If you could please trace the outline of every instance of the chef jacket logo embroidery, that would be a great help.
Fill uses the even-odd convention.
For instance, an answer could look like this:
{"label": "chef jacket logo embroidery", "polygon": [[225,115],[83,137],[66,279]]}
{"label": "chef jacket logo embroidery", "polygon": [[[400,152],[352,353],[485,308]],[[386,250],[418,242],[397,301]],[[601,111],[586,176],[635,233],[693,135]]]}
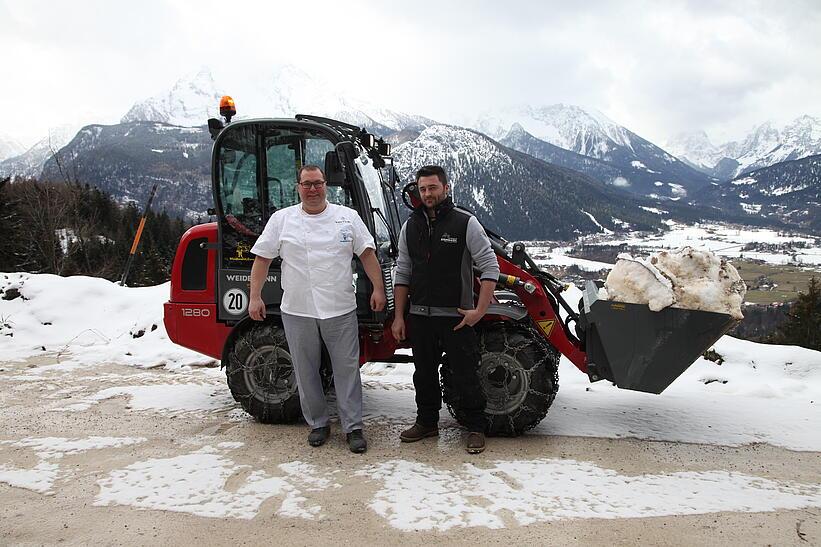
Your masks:
{"label": "chef jacket logo embroidery", "polygon": [[353,241],[353,235],[352,230],[350,226],[343,226],[339,232],[340,242],[344,243]]}
{"label": "chef jacket logo embroidery", "polygon": [[446,232],[447,233],[444,233],[440,239],[440,242],[445,243],[454,244],[458,243],[458,239],[455,237]]}
{"label": "chef jacket logo embroidery", "polygon": [[344,243],[352,242],[354,238],[352,225],[350,221],[346,219],[336,219],[335,222],[337,226],[338,232],[338,236],[339,242]]}

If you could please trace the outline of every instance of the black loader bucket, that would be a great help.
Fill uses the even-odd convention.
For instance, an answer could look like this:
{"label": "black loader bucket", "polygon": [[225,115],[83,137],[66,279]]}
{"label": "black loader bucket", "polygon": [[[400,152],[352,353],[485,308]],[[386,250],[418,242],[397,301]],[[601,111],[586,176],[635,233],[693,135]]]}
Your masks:
{"label": "black loader bucket", "polygon": [[591,381],[606,379],[612,381],[620,388],[659,394],[679,376],[704,352],[735,324],[736,320],[727,314],[667,307],[659,312],[652,312],[646,304],[633,304],[597,299],[597,286],[588,280],[583,296],[582,325],[585,332],[588,371]]}

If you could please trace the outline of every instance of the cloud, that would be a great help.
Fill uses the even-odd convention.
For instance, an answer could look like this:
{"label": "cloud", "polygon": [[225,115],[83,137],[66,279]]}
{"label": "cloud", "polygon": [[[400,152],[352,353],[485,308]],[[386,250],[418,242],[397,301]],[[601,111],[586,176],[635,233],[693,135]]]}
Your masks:
{"label": "cloud", "polygon": [[502,6],[492,1],[385,3],[320,1],[297,4],[176,0],[129,4],[79,0],[70,4],[34,0],[0,3],[0,20],[4,21],[0,47],[15,54],[4,57],[4,73],[10,83],[0,89],[2,104],[17,104],[0,128],[6,133],[34,138],[51,126],[84,120],[114,124],[135,102],[168,88],[177,78],[203,65],[212,67],[221,81],[235,82],[239,87],[264,76],[274,64],[292,63],[356,96],[392,108],[457,122],[464,113],[519,104],[544,105],[560,102],[594,107],[639,134],[659,144],[678,132],[705,129],[714,141],[737,137],[752,125],[770,119],[783,122],[804,113],[821,115],[821,67],[816,60],[821,57],[821,4],[805,0],[784,5],[761,2],[621,2],[555,3],[523,2]]}

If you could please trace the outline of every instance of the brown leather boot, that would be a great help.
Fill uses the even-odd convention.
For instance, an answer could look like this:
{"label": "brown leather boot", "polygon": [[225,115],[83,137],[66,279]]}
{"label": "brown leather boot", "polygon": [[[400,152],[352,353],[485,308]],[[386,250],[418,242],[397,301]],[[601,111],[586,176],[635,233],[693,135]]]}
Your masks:
{"label": "brown leather boot", "polygon": [[414,425],[400,434],[400,438],[402,442],[415,442],[425,438],[438,436],[438,425],[430,426],[426,426],[416,423]]}
{"label": "brown leather boot", "polygon": [[466,451],[471,454],[477,454],[483,452],[485,449],[485,437],[484,433],[480,432],[469,432],[466,441]]}

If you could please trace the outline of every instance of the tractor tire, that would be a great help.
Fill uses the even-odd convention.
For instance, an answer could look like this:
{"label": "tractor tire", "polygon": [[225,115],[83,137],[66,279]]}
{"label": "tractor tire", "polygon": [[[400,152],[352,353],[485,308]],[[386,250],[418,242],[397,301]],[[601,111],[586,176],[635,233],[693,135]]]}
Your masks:
{"label": "tractor tire", "polygon": [[[228,385],[235,400],[240,403],[244,410],[261,423],[270,424],[294,423],[302,419],[302,415],[296,379],[284,330],[281,326],[273,323],[255,323],[235,338],[231,347],[227,349],[226,373]],[[326,394],[332,382],[331,369],[327,353],[323,345],[321,371]]]}
{"label": "tractor tire", "polygon": [[[481,359],[478,373],[481,386],[487,401],[485,412],[486,434],[490,436],[518,436],[537,425],[545,416],[558,391],[558,368],[560,353],[554,348],[533,328],[525,324],[504,321],[477,326]],[[452,416],[461,424],[465,423],[459,400],[445,356],[441,370],[443,398]]]}

